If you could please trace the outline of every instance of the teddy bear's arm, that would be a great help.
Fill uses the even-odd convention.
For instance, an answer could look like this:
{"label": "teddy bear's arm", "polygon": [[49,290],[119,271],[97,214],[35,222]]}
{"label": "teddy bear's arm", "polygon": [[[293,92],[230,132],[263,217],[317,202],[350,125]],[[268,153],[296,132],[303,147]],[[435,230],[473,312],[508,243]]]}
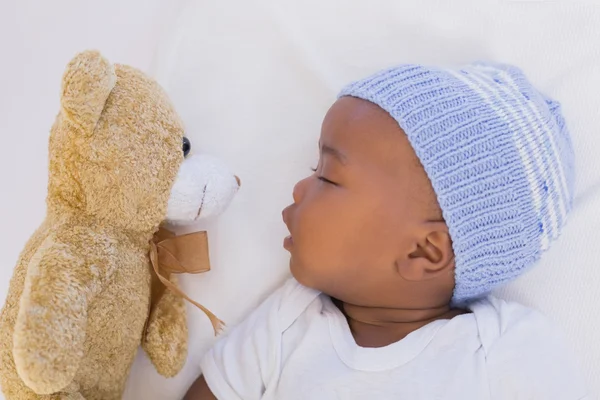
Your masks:
{"label": "teddy bear's arm", "polygon": [[115,263],[111,256],[110,242],[86,228],[71,228],[66,232],[55,232],[45,240],[30,261],[14,332],[13,352],[16,368],[23,382],[38,394],[50,394],[60,391],[71,383],[78,369],[80,360],[83,356],[88,306],[93,298],[101,289],[114,270]]}
{"label": "teddy bear's arm", "polygon": [[[155,367],[158,373],[166,377],[174,377],[183,367],[187,357],[187,350],[188,334],[186,312],[184,303],[182,298],[168,289],[156,305],[155,308],[149,317],[146,334],[142,342],[142,347]],[[174,285],[178,286],[176,275],[171,275],[170,280]]]}

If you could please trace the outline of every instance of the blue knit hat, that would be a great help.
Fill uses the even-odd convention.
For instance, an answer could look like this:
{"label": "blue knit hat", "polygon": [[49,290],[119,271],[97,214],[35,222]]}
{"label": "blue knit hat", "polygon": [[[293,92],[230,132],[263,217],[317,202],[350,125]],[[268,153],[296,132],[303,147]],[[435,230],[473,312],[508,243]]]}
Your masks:
{"label": "blue knit hat", "polygon": [[395,119],[406,134],[431,181],[452,238],[456,262],[454,304],[461,304],[485,295],[497,286],[510,281],[535,263],[553,240],[557,238],[572,206],[574,175],[574,155],[569,135],[558,103],[537,91],[518,68],[505,64],[476,63],[457,69],[434,68],[418,65],[403,65],[380,72],[363,80],[351,84],[342,90],[340,96],[352,96],[372,102],[384,109]]}

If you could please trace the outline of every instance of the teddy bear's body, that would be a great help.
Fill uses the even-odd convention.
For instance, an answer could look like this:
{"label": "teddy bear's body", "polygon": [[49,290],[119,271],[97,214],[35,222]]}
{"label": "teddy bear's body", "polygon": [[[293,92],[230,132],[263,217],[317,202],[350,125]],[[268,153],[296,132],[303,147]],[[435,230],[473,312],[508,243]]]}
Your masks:
{"label": "teddy bear's body", "polygon": [[[96,52],[85,52],[73,58],[63,78],[60,112],[51,130],[49,148],[49,175],[46,218],[25,246],[14,272],[5,306],[0,314],[0,385],[7,399],[120,399],[135,354],[141,344],[159,372],[166,376],[174,376],[184,364],[187,350],[187,330],[183,300],[167,290],[149,316],[149,306],[152,275],[148,257],[152,237],[166,216],[171,190],[184,160],[182,149],[183,127],[167,97],[158,84],[136,69],[121,65],[112,65]],[[187,205],[202,204],[199,197]],[[192,212],[194,217],[200,214],[201,206]],[[206,194],[208,184],[202,184]]]}
{"label": "teddy bear's body", "polygon": [[[142,331],[147,317],[149,302],[150,273],[147,259],[148,241],[134,240],[119,232],[95,230],[79,226],[76,221],[65,221],[60,225],[45,222],[29,241],[21,255],[10,286],[10,295],[1,316],[3,329],[0,338],[0,362],[4,371],[2,386],[8,399],[38,399],[42,398],[89,399],[121,399],[127,374],[141,340]],[[52,338],[48,338],[48,346],[63,345],[68,349],[71,343],[83,342],[82,348],[65,352],[72,360],[55,360],[68,367],[72,367],[76,371],[72,381],[60,394],[45,396],[37,395],[25,385],[17,373],[12,355],[13,337],[7,333],[13,329],[18,315],[20,298],[24,288],[28,265],[40,250],[64,242],[73,243],[80,249],[87,249],[83,254],[70,253],[67,247],[55,247],[62,257],[77,258],[82,265],[89,265],[90,280],[96,280],[95,272],[102,273],[100,266],[96,272],[91,266],[95,264],[114,263],[110,285],[97,285],[105,288],[98,292],[87,308],[86,336],[79,338],[64,335],[65,343],[56,343]],[[64,305],[70,307],[81,301],[77,289],[73,288],[73,303]],[[47,322],[59,330],[62,324],[60,320]],[[80,247],[76,241],[84,241]]]}

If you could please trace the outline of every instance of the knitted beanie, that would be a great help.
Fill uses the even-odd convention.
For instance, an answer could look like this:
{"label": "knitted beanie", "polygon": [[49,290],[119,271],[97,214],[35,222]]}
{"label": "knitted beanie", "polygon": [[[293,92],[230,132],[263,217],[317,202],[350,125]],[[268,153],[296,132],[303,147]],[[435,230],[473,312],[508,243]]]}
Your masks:
{"label": "knitted beanie", "polygon": [[537,91],[518,68],[506,64],[477,63],[454,69],[445,69],[414,65],[403,65],[383,71],[345,87],[339,96],[350,96],[370,101],[388,112],[403,129],[430,179],[452,239],[456,262],[453,304],[462,304],[483,296],[499,285],[509,282],[535,263],[553,240],[557,238],[572,206],[574,175],[574,155],[569,134],[558,103]]}

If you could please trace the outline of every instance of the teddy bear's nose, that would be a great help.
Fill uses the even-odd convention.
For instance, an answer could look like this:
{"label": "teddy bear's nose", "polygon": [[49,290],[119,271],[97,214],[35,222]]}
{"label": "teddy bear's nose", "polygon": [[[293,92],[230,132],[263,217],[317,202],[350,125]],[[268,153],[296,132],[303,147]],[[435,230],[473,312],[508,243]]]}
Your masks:
{"label": "teddy bear's nose", "polygon": [[241,186],[241,182],[240,178],[236,175],[234,175],[236,181],[238,185],[238,187]]}

